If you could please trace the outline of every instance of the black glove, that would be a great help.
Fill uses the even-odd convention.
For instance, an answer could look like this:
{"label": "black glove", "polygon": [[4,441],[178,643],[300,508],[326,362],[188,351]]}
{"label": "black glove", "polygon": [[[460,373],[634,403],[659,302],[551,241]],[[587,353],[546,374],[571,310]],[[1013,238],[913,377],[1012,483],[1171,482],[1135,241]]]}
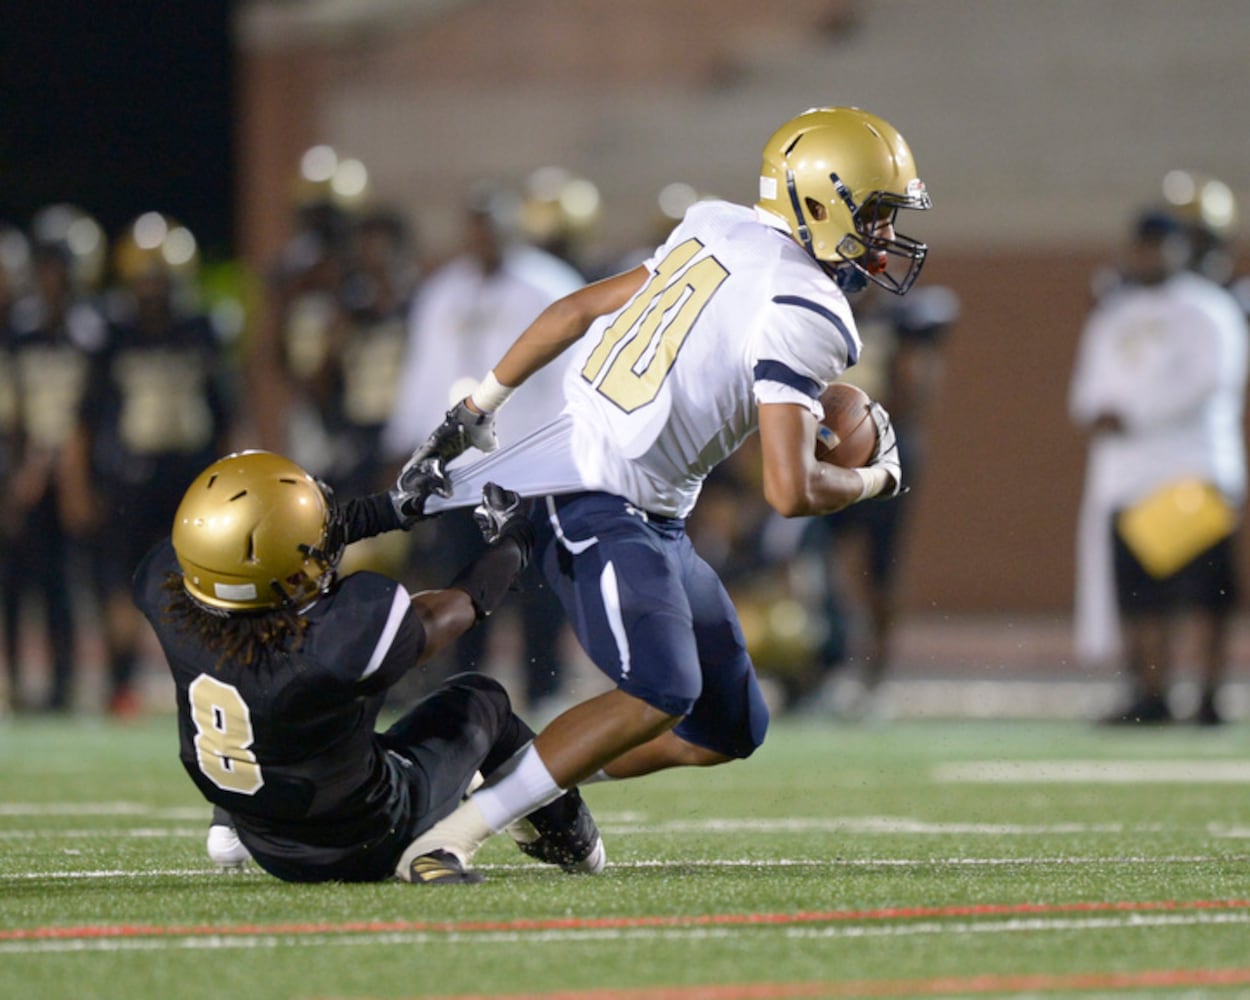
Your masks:
{"label": "black glove", "polygon": [[521,498],[517,493],[504,489],[493,483],[487,483],[483,490],[482,502],[474,511],[474,517],[488,544],[486,551],[460,572],[448,586],[464,590],[473,602],[477,620],[481,621],[498,607],[518,575],[528,564],[534,545],[534,530],[528,516],[530,502]]}
{"label": "black glove", "polygon": [[901,463],[896,434],[888,413],[880,403],[873,401],[870,406],[870,413],[877,429],[877,445],[868,463],[868,467],[878,467],[887,472],[891,478],[893,484],[876,495],[882,498],[896,497],[907,490],[902,484],[901,473]]}
{"label": "black glove", "polygon": [[427,517],[424,511],[424,506],[429,496],[435,493],[444,496],[450,495],[450,481],[438,458],[429,458],[419,462],[410,460],[401,472],[396,484],[388,493],[394,511],[404,529],[408,529]]}
{"label": "black glove", "polygon": [[423,493],[425,497],[432,493],[444,497],[450,497],[452,490],[450,477],[446,471],[444,460],[436,455],[421,457],[417,451],[403,467],[397,479],[396,490],[406,493]]}
{"label": "black glove", "polygon": [[443,423],[433,431],[424,444],[413,453],[410,463],[419,462],[431,457],[438,457],[445,465],[472,447],[484,452],[494,451],[498,446],[498,440],[494,428],[494,413],[478,413],[468,407],[466,398],[446,412]]}
{"label": "black glove", "polygon": [[486,542],[491,545],[503,538],[511,537],[516,540],[527,560],[533,541],[533,531],[528,519],[531,503],[515,492],[506,489],[494,483],[488,483],[483,487],[482,502],[474,509],[474,518]]}

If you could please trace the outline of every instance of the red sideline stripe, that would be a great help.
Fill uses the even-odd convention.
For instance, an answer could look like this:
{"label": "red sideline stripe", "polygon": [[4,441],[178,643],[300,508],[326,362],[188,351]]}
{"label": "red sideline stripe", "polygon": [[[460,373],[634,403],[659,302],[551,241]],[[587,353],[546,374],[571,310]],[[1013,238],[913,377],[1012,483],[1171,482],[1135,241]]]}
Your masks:
{"label": "red sideline stripe", "polygon": [[467,933],[510,931],[586,930],[751,925],[795,925],[860,921],[1121,912],[1193,911],[1198,910],[1229,911],[1250,908],[1250,899],[1223,900],[1100,901],[1057,904],[990,904],[938,907],[914,907],[786,913],[759,913],[591,918],[559,918],[498,921],[390,921],[209,925],[116,925],[54,926],[0,930],[0,941],[58,939],[337,934],[410,932]]}
{"label": "red sideline stripe", "polygon": [[564,991],[540,994],[478,994],[446,996],[432,1000],[779,1000],[789,997],[888,997],[923,995],[966,995],[1071,990],[1100,990],[1150,987],[1161,988],[1244,985],[1250,982],[1250,968],[1229,969],[1182,969],[1119,973],[984,975],[964,978],[948,977],[930,979],[732,984],[611,990]]}

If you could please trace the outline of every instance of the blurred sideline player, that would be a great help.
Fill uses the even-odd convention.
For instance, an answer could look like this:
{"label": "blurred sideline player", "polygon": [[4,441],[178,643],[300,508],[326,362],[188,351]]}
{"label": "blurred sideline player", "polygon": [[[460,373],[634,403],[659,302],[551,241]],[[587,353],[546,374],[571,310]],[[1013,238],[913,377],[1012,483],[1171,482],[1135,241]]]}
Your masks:
{"label": "blurred sideline player", "polygon": [[[465,249],[426,278],[413,301],[403,368],[399,374],[396,405],[383,435],[383,447],[395,460],[409,455],[445,411],[475,384],[476,379],[548,305],[584,284],[580,274],[561,259],[517,238],[519,202],[509,190],[493,185],[481,185],[471,191],[464,207]],[[560,641],[564,633],[564,616],[558,600],[534,567],[524,574],[512,608],[519,617],[521,673],[527,710],[548,715],[561,688]],[[554,365],[524,387],[497,427],[504,444],[517,441],[558,415],[563,404],[561,371]],[[481,538],[468,511],[451,511],[434,526],[429,564],[463,563],[481,549]],[[450,651],[457,670],[483,669],[493,628],[476,629]]]}
{"label": "blurred sideline player", "polygon": [[[134,579],[134,600],[156,630],[176,685],[181,760],[192,780],[215,808],[207,846],[214,863],[237,866],[251,857],[271,875],[290,881],[476,881],[452,859],[434,855],[413,861],[405,852],[413,838],[455,807],[477,776],[489,779],[532,739],[533,731],[514,714],[502,686],[480,674],[453,677],[384,732],[374,730],[387,688],[496,609],[529,556],[534,536],[516,496],[493,487],[485,490],[479,516],[489,546],[446,587],[411,596],[394,580],[368,570],[338,578],[337,565],[345,544],[410,524],[402,507],[413,498],[392,490],[336,505],[333,494],[293,462],[274,453],[254,451],[231,455],[206,467],[185,492],[167,537],[146,556]],[[603,842],[575,789],[529,817],[522,850],[546,862],[569,867],[592,856],[602,866]]]}
{"label": "blurred sideline player", "polygon": [[1216,697],[1227,663],[1229,618],[1237,600],[1236,537],[1245,500],[1246,480],[1243,427],[1248,335],[1245,315],[1229,292],[1191,268],[1195,259],[1190,234],[1170,213],[1152,210],[1137,216],[1122,283],[1099,301],[1082,331],[1070,388],[1069,409],[1073,420],[1091,436],[1077,537],[1076,648],[1081,658],[1094,662],[1122,657],[1131,686],[1127,701],[1108,716],[1108,722],[1166,722],[1174,718],[1168,688],[1175,676],[1180,637],[1193,637],[1200,673],[1200,699],[1193,721],[1211,725],[1222,720]]}
{"label": "blurred sideline player", "polygon": [[96,299],[107,247],[103,232],[93,217],[72,205],[56,203],[38,211],[32,221],[32,290],[12,306],[11,376],[16,405],[13,462],[4,528],[4,621],[12,703],[17,710],[29,707],[22,674],[22,627],[38,620],[25,603],[31,595],[41,599],[52,668],[49,695],[41,707],[59,713],[73,709],[79,621],[70,563],[76,555],[61,507],[64,452],[70,441],[88,381],[91,356],[103,347],[107,328]]}
{"label": "blurred sideline player", "polygon": [[[889,504],[861,504],[813,521],[802,537],[800,551],[823,551],[825,637],[818,655],[825,675],[853,659],[859,663],[866,695],[876,690],[890,664],[897,612],[898,580],[904,553],[906,527],[925,465],[927,425],[942,378],[944,343],[959,313],[959,301],[949,288],[921,285],[904,299],[890,298],[872,285],[852,301],[863,344],[860,361],[843,379],[864,389],[889,410],[898,440],[900,459],[907,471],[910,493]],[[793,692],[800,697],[822,678],[819,674]],[[852,712],[870,709],[870,703],[850,707]]]}
{"label": "blurred sideline player", "polygon": [[116,242],[113,267],[118,281],[107,345],[94,356],[89,382],[64,459],[62,506],[70,529],[91,542],[95,583],[101,606],[109,666],[108,712],[119,717],[131,717],[143,707],[135,682],[136,662],[143,633],[142,619],[131,602],[129,581],[141,557],[165,532],[186,487],[205,464],[223,452],[232,425],[222,346],[211,320],[200,310],[197,285],[199,254],[194,236],[176,221],[153,211],[136,217]]}
{"label": "blurred sideline player", "polygon": [[321,377],[330,345],[345,319],[341,298],[348,271],[354,224],[369,193],[368,171],[359,160],[342,156],[329,145],[319,144],[304,151],[292,184],[291,233],[267,274],[264,312],[248,362],[249,399],[256,437],[264,446],[289,453],[304,466],[319,474],[330,460],[328,440],[321,416],[325,386]]}
{"label": "blurred sideline player", "polygon": [[330,445],[329,458],[323,477],[337,490],[353,496],[371,492],[390,480],[392,467],[383,449],[382,436],[395,406],[407,339],[406,323],[417,279],[411,230],[401,215],[385,208],[363,211],[354,225],[346,275],[340,295],[343,322],[337,324],[318,379],[326,383],[321,410]]}
{"label": "blurred sideline player", "polygon": [[893,429],[883,407],[873,405],[880,443],[869,467],[848,470],[816,461],[814,452],[821,391],[857,360],[861,345],[844,291],[874,282],[902,295],[915,282],[927,252],[923,244],[894,232],[899,209],[928,209],[930,202],[904,138],[887,122],[856,108],[813,109],[783,125],[765,145],[756,207],[713,201],[696,204],[647,263],[569,295],[546,309],[413,457],[400,482],[431,475],[470,446],[494,449],[493,414],[528,377],[573,347],[566,365],[564,413],[521,443],[452,472],[452,506],[469,502],[486,475],[538,500],[534,522],[542,564],[590,658],[617,686],[556,716],[505,778],[482,790],[416,842],[412,850],[450,851],[467,863],[484,840],[567,788],[594,777],[625,778],[679,765],[714,765],[751,755],[764,739],[768,715],[734,609],[715,571],[695,553],[684,527],[707,473],[759,430],[765,497],[778,512],[791,517],[828,513],[866,498],[898,494],[902,481]]}
{"label": "blurred sideline player", "polygon": [[[13,484],[19,444],[19,407],[12,349],[11,315],[14,304],[26,291],[30,278],[30,248],[26,235],[14,227],[0,223],[0,606],[5,602],[4,594],[13,583],[10,577],[10,539],[16,527],[17,510],[13,501]],[[17,664],[10,659],[17,654],[5,642],[5,666],[6,690],[0,696],[0,716],[18,699],[17,683],[20,675]]]}
{"label": "blurred sideline player", "polygon": [[593,182],[559,166],[546,166],[533,171],[526,179],[519,211],[519,227],[525,242],[566,262],[582,276],[588,274],[587,246],[599,221],[601,213],[601,198],[597,187]]}

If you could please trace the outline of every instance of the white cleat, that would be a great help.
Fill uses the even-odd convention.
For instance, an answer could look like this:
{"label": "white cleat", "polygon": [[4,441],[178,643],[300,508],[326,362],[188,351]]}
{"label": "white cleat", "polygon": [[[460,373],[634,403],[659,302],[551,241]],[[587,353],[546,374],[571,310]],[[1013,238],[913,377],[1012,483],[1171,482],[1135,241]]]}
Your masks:
{"label": "white cleat", "polygon": [[596,875],[602,873],[606,866],[606,849],[601,836],[596,839],[595,845],[590,853],[580,861],[574,863],[571,869],[566,867],[565,871]]}
{"label": "white cleat", "polygon": [[240,840],[234,826],[214,822],[210,827],[206,843],[206,847],[209,858],[222,871],[242,869],[251,859],[250,853]]}

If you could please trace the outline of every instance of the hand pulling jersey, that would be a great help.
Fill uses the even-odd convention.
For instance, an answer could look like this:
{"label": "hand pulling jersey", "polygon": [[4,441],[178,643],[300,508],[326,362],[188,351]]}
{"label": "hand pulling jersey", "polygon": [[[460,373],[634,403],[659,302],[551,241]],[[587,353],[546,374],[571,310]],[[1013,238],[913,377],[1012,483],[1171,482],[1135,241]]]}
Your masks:
{"label": "hand pulling jersey", "polygon": [[832,279],[786,233],[754,209],[713,200],[696,204],[646,265],[651,277],[620,311],[598,318],[570,351],[564,385],[567,402],[561,417],[513,447],[452,467],[453,498],[430,498],[429,512],[478,502],[483,484],[491,479],[526,495],[592,490],[618,494],[645,511],[680,519],[691,512],[708,472],[731,454],[758,428],[758,403],[797,403],[822,416],[817,398],[825,387],[858,359],[860,341],[848,303]]}

